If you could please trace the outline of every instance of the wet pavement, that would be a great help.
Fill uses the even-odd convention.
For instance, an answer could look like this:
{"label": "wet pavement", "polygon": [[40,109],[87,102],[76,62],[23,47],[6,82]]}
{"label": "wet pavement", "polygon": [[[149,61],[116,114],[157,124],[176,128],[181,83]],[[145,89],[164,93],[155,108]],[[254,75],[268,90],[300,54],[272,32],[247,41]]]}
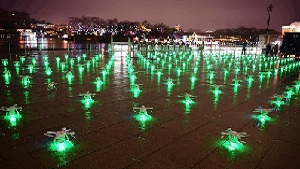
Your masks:
{"label": "wet pavement", "polygon": [[[1,111],[0,132],[0,168],[110,168],[156,168],[169,169],[200,168],[240,168],[251,169],[298,168],[300,151],[299,121],[299,90],[297,90],[299,63],[289,58],[282,59],[251,54],[244,56],[222,53],[198,52],[181,49],[160,51],[137,54],[131,58],[117,51],[113,58],[111,53],[96,54],[93,50],[86,54],[70,55],[66,57],[67,51],[58,51],[39,54],[35,53],[28,54],[25,58],[8,59],[7,65],[1,59],[1,77],[0,106],[9,107],[15,104],[21,107],[20,118],[8,118],[5,111]],[[220,133],[229,128],[238,132],[245,132],[249,135],[241,140],[245,141],[242,149],[230,151],[224,148]],[[54,148],[54,138],[43,135],[48,131],[59,131],[64,127],[75,132],[75,137],[69,136],[71,146]],[[277,106],[269,101],[274,94],[280,95],[288,90],[287,85],[295,92],[288,100],[284,96],[285,105]],[[266,109],[272,109],[268,115],[272,118],[264,124],[253,118],[259,106]],[[92,100],[85,100],[79,94],[85,95],[88,90],[91,94]],[[213,94],[216,87],[221,90],[221,94]],[[47,84],[54,82],[55,90]],[[51,75],[46,74],[50,67]],[[175,84],[167,87],[170,81]],[[142,109],[143,104],[147,110]],[[24,85],[29,81],[29,85]]]}

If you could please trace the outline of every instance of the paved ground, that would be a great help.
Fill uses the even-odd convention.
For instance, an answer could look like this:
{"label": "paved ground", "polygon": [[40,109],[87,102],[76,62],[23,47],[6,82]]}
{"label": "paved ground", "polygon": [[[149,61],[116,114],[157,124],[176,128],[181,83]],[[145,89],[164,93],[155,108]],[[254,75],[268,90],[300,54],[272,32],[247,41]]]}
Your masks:
{"label": "paved ground", "polygon": [[[155,60],[148,60],[144,62],[136,58],[130,60],[136,73],[136,84],[141,84],[142,94],[135,99],[130,91],[130,83],[125,55],[116,57],[104,84],[100,89],[95,87],[94,81],[97,76],[102,77],[101,72],[108,63],[109,57],[105,56],[88,69],[87,62],[93,54],[80,61],[84,68],[82,75],[78,74],[77,59],[73,70],[75,77],[72,84],[68,84],[65,72],[71,70],[70,61],[66,62],[67,67],[62,71],[61,62],[65,62],[64,51],[49,54],[49,63],[54,73],[49,77],[45,75],[44,55],[31,54],[21,66],[18,75],[11,60],[6,68],[12,72],[10,84],[5,85],[4,78],[1,78],[0,106],[9,106],[16,104],[22,107],[22,118],[14,125],[4,119],[5,112],[1,113],[0,132],[0,168],[79,168],[115,168],[138,169],[147,168],[164,169],[207,168],[216,169],[220,168],[249,169],[299,168],[300,145],[299,124],[300,120],[299,95],[294,96],[289,104],[282,107],[279,111],[270,113],[273,121],[266,124],[265,128],[259,128],[256,121],[250,117],[254,110],[260,106],[267,108],[273,108],[269,101],[274,94],[282,94],[286,89],[287,85],[292,86],[293,82],[298,80],[298,70],[292,70],[288,73],[273,74],[259,82],[259,73],[277,65],[266,67],[262,66],[261,70],[251,70],[253,64],[269,62],[256,59],[242,63],[242,58],[236,58],[231,61],[218,60],[211,57],[191,53],[191,60],[184,58],[178,61],[177,65],[182,68],[186,60],[186,69],[178,78],[175,71],[175,59],[169,62],[173,64],[172,71],[168,75],[167,61],[164,68]],[[247,132],[250,136],[244,138],[246,148],[244,152],[229,152],[217,144],[221,137],[221,132],[230,127],[237,131]],[[48,147],[54,139],[44,136],[45,131],[60,131],[62,127],[71,128],[75,133],[76,139],[70,138],[74,145],[70,150],[62,152],[54,151]],[[144,124],[137,122],[134,118],[135,113],[132,107],[139,107],[143,105],[154,108],[149,113],[154,119]],[[216,102],[210,90],[207,66],[209,62],[216,74],[211,84],[223,84],[222,93]],[[186,111],[178,96],[186,92],[190,93],[196,97],[190,111]],[[85,108],[77,94],[88,92],[95,93],[94,102],[90,108]],[[196,83],[192,89],[190,80],[196,61],[197,55],[200,56]],[[20,84],[21,75],[31,75],[33,84],[26,89]],[[27,68],[33,56],[37,59],[36,71],[30,74]],[[169,77],[173,78],[175,84],[169,93],[163,81]],[[57,90],[47,92],[47,81],[53,81],[58,83]],[[241,85],[235,93],[231,84],[235,77],[242,80]],[[157,69],[162,69],[163,74],[159,83],[155,71],[151,75],[151,64]],[[254,82],[250,89],[245,81],[246,74],[254,76]],[[234,76],[234,67],[245,68],[245,64],[250,68],[247,73],[242,71]],[[229,62],[233,63],[230,69],[228,77],[224,81],[223,68],[228,68]],[[59,56],[61,60],[58,70],[54,56]],[[294,64],[293,61],[279,66]],[[1,65],[1,74],[6,69]]]}

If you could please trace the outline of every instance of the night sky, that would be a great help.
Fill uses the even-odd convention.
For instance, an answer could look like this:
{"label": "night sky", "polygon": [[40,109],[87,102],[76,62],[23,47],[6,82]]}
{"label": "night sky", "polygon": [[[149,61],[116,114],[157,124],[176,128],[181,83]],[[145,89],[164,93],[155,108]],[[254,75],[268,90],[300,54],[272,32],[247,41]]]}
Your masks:
{"label": "night sky", "polygon": [[89,16],[95,16],[107,19],[117,18],[119,20],[139,21],[148,20],[153,24],[162,22],[171,27],[178,24],[184,29],[194,28],[204,30],[214,30],[220,28],[235,28],[241,26],[262,28],[266,28],[267,14],[266,9],[271,2],[274,7],[271,16],[270,28],[280,30],[282,25],[289,25],[294,21],[300,21],[300,0],[146,0],[61,0],[0,0],[0,8],[11,11],[15,10],[20,12],[25,11],[29,13],[32,18],[49,21],[55,23],[68,23],[68,17],[71,16],[81,17],[82,15]]}

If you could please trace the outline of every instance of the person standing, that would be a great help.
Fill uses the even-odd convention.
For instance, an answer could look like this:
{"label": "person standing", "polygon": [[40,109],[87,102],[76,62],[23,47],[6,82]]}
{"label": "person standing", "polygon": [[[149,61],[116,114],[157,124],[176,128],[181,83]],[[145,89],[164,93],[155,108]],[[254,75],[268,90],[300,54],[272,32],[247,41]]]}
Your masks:
{"label": "person standing", "polygon": [[273,53],[276,57],[277,56],[279,48],[278,44],[276,44],[273,48]]}
{"label": "person standing", "polygon": [[246,48],[247,44],[246,42],[243,42],[242,46],[243,46],[242,50],[242,54],[244,54],[245,56],[246,52]]}
{"label": "person standing", "polygon": [[266,46],[266,56],[268,56],[271,50],[271,46],[269,42]]}

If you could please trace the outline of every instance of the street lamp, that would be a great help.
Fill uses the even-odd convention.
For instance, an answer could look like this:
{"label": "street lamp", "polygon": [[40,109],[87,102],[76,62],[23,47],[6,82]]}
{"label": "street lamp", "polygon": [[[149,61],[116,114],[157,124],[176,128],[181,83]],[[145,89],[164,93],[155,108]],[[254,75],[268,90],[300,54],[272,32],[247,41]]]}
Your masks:
{"label": "street lamp", "polygon": [[267,34],[269,34],[268,30],[269,31],[270,15],[270,12],[272,12],[273,6],[271,3],[267,8],[268,15],[267,26]]}

